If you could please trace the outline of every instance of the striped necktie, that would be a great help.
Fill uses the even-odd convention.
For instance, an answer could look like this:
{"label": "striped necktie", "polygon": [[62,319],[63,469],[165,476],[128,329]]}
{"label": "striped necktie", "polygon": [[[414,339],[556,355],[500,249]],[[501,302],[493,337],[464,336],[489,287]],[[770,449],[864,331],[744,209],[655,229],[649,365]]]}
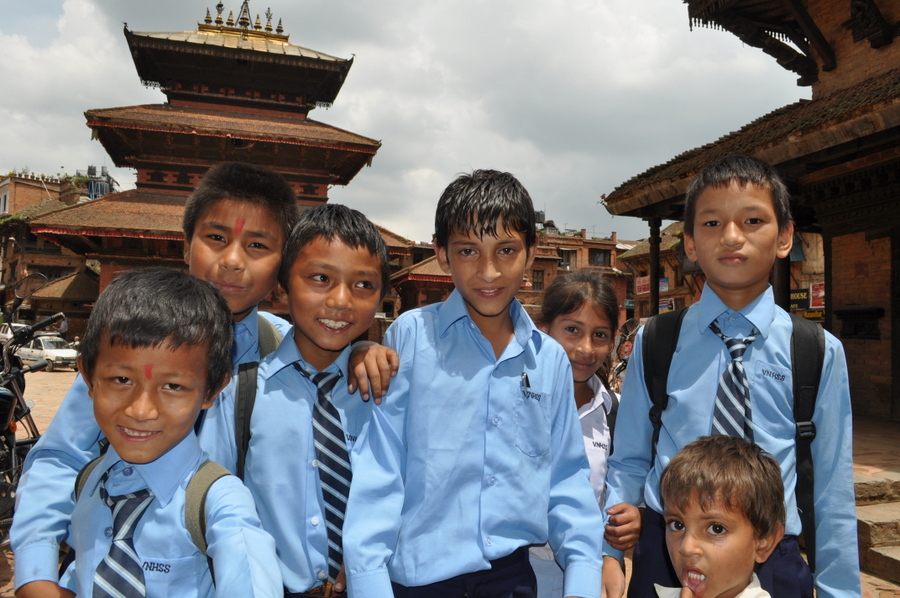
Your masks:
{"label": "striped necktie", "polygon": [[147,489],[119,496],[109,496],[105,486],[108,476],[108,472],[103,475],[100,484],[100,495],[103,502],[112,509],[113,525],[112,542],[108,553],[98,566],[93,579],[93,598],[145,598],[146,592],[141,562],[135,550],[133,539],[135,526],[154,498],[152,493]]}
{"label": "striped necktie", "polygon": [[[336,579],[343,561],[342,540],[342,531],[344,516],[352,478],[349,459],[340,415],[331,401],[331,391],[341,377],[341,372],[321,372],[312,377],[312,382],[317,386],[317,398],[313,411],[313,434],[320,482],[325,508],[325,515],[327,531],[329,576],[332,581]],[[310,377],[296,362],[295,366],[304,376]]]}
{"label": "striped necktie", "polygon": [[741,437],[751,442],[754,441],[752,428],[749,386],[743,363],[743,355],[750,344],[755,341],[759,332],[755,327],[747,338],[739,339],[725,336],[714,320],[710,325],[710,329],[723,340],[730,354],[731,360],[720,378],[716,395],[712,434]]}

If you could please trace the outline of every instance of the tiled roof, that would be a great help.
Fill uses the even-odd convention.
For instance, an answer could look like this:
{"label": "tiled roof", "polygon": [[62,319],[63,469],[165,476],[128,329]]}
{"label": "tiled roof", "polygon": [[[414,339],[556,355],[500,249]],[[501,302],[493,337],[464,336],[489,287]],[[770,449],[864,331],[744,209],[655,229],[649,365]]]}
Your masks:
{"label": "tiled roof", "polygon": [[31,230],[36,233],[96,235],[101,236],[126,236],[183,240],[182,224],[185,196],[149,193],[138,190],[131,190],[120,193],[111,194],[96,200],[73,206],[31,220]]}
{"label": "tiled roof", "polygon": [[[661,240],[660,247],[660,252],[665,251],[677,247],[682,240],[683,236],[683,222],[675,222],[664,228],[660,233]],[[643,239],[626,252],[618,256],[618,260],[626,260],[643,255],[648,254],[650,247],[648,239]]]}
{"label": "tiled roof", "polygon": [[199,47],[226,48],[241,50],[249,50],[282,56],[292,56],[341,63],[349,62],[347,60],[289,43],[231,35],[195,31],[173,32],[139,32],[135,31],[130,34],[140,38],[189,43]]}
{"label": "tiled roof", "polygon": [[862,135],[860,131],[871,134],[900,125],[900,68],[818,99],[802,100],[776,110],[713,142],[680,154],[668,162],[651,168],[619,185],[604,201],[612,214],[623,214],[682,195],[692,178],[705,166],[719,158],[738,153],[754,155],[775,165],[804,156],[816,151],[850,141]]}
{"label": "tiled roof", "polygon": [[218,137],[236,138],[323,147],[353,148],[374,155],[381,142],[310,119],[297,119],[255,115],[245,113],[223,112],[162,104],[87,110],[85,114],[89,127],[112,126],[118,129],[132,129],[182,133]]}
{"label": "tiled roof", "polygon": [[385,243],[389,247],[403,247],[407,248],[412,246],[414,242],[399,235],[387,229],[376,224],[375,226],[381,235]]}
{"label": "tiled roof", "polygon": [[34,294],[34,298],[50,298],[57,299],[61,298],[70,301],[76,302],[95,301],[99,294],[99,280],[97,276],[93,276],[83,272],[78,272],[60,278],[49,283]]}
{"label": "tiled roof", "polygon": [[432,256],[424,260],[400,271],[391,276],[392,284],[406,279],[421,280],[436,280],[452,282],[452,277],[441,269],[436,256]]}

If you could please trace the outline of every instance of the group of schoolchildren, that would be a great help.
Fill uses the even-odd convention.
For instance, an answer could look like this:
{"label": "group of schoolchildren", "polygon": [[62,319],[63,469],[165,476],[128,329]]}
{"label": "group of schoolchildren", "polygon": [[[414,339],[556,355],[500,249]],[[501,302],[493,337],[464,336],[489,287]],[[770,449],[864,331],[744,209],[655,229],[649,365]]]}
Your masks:
{"label": "group of schoolchildren", "polygon": [[[235,162],[218,165],[206,174],[186,204],[184,220],[186,272],[160,268],[124,272],[109,283],[94,308],[80,347],[79,376],[25,465],[11,537],[18,598],[61,596],[284,596],[552,598],[619,598],[626,591],[623,551],[635,547],[628,596],[813,597],[859,596],[847,373],[840,343],[827,334],[813,422],[814,522],[815,583],[798,545],[796,429],[792,393],[791,319],[774,302],[768,276],[776,257],[787,257],[794,238],[786,188],[770,166],[747,156],[730,156],[700,172],[686,195],[684,246],[707,276],[701,299],[684,314],[665,387],[669,402],[655,431],[639,332],[620,403],[605,379],[620,309],[610,282],[590,270],[561,274],[546,289],[536,324],[515,297],[537,251],[534,210],[527,191],[511,174],[482,169],[457,177],[440,196],[435,216],[435,257],[456,288],[445,301],[404,313],[387,329],[383,345],[353,342],[370,327],[389,284],[389,257],[379,232],[360,212],[333,204],[300,211],[288,182],[267,169]],[[725,377],[749,390],[735,435],[714,434],[721,387]],[[285,293],[292,324],[256,309],[278,284]],[[736,338],[743,355],[728,352]],[[60,545],[70,551],[60,566]]]}

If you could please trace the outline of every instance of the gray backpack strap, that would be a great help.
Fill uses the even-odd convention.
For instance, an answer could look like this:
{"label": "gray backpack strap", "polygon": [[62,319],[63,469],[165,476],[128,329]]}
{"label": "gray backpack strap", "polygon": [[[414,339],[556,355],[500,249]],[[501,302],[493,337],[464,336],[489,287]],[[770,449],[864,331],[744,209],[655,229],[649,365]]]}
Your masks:
{"label": "gray backpack strap", "polygon": [[209,489],[216,481],[223,477],[231,474],[226,468],[215,462],[208,460],[201,465],[188,482],[185,499],[185,525],[194,544],[207,559],[214,584],[215,578],[212,559],[207,555],[207,545],[205,534],[207,530],[206,509],[206,500]]}
{"label": "gray backpack strap", "polygon": [[75,483],[75,499],[78,500],[90,475],[93,471],[100,463],[104,456],[102,455],[94,459],[89,462],[78,472]]}
{"label": "gray backpack strap", "polygon": [[282,335],[277,329],[269,320],[258,314],[257,316],[258,324],[259,346],[260,360],[276,350],[282,339]]}

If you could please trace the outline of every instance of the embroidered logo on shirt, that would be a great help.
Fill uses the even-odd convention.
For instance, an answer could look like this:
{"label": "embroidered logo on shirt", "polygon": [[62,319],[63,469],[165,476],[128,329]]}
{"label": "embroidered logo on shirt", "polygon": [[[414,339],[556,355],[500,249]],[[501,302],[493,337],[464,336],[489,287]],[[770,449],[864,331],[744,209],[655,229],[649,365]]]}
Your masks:
{"label": "embroidered logo on shirt", "polygon": [[523,393],[525,398],[534,400],[540,402],[542,399],[542,395],[543,394],[531,391],[529,388],[523,388]]}
{"label": "embroidered logo on shirt", "polygon": [[770,370],[763,368],[761,372],[763,376],[769,377],[777,381],[783,382],[786,378],[785,374],[783,374]]}
{"label": "embroidered logo on shirt", "polygon": [[166,563],[150,562],[143,562],[143,569],[146,571],[164,573],[168,574],[170,571],[171,565]]}
{"label": "embroidered logo on shirt", "polygon": [[350,433],[346,433],[345,432],[346,442],[350,443],[354,443],[357,439],[357,436],[349,434]]}
{"label": "embroidered logo on shirt", "polygon": [[592,441],[592,443],[595,448],[599,448],[605,450],[608,448],[608,444],[597,441]]}

